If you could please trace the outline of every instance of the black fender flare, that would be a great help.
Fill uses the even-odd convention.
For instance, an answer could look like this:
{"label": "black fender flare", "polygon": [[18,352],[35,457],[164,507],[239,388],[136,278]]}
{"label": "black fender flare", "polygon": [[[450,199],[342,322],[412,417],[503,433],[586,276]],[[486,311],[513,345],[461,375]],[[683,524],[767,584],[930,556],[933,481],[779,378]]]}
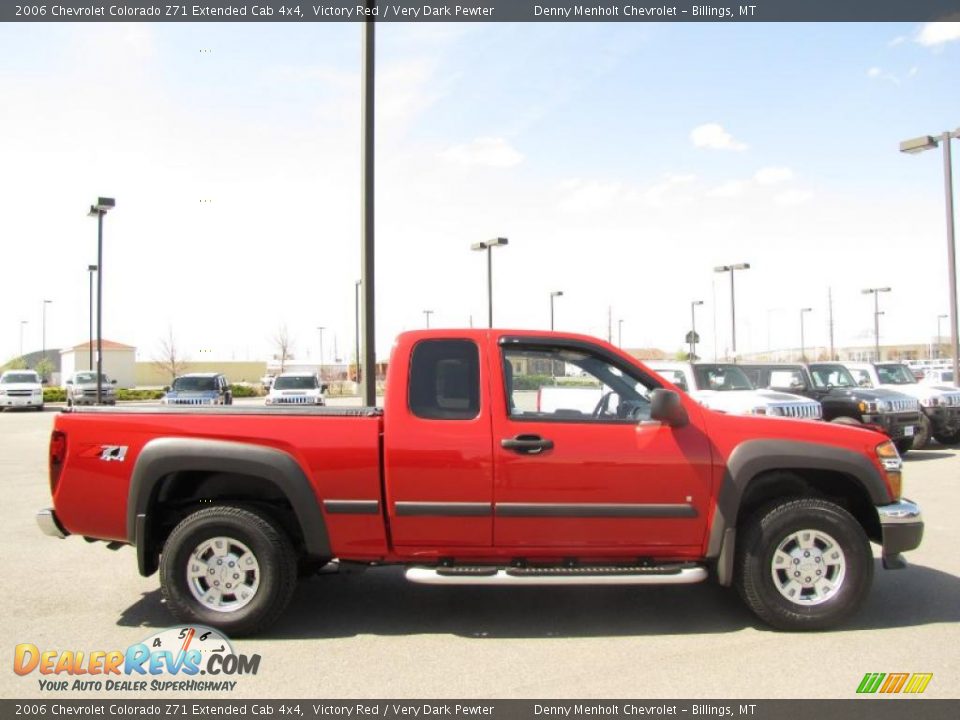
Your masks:
{"label": "black fender flare", "polygon": [[863,488],[875,506],[893,502],[881,472],[862,452],[825,444],[790,440],[755,439],[745,441],[738,445],[730,455],[717,496],[717,502],[708,538],[707,558],[716,560],[718,580],[721,585],[729,585],[732,579],[735,537],[740,507],[747,488],[754,479],[767,471],[782,470],[824,470],[842,473],[851,477]]}
{"label": "black fender flare", "polygon": [[307,555],[318,558],[330,558],[330,544],[321,507],[312,485],[300,464],[288,453],[272,448],[245,443],[206,439],[182,438],[158,438],[148,442],[139,454],[132,471],[128,494],[126,525],[128,542],[137,548],[138,568],[142,576],[150,575],[157,570],[158,553],[151,551],[148,518],[161,481],[172,473],[186,471],[233,473],[257,477],[273,483],[289,500],[301,529]]}

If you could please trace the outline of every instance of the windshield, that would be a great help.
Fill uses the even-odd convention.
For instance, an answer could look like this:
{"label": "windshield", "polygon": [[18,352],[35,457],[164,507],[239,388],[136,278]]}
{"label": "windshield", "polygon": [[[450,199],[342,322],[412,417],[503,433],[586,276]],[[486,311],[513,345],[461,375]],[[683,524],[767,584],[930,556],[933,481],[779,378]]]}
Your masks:
{"label": "windshield", "polygon": [[299,376],[279,377],[275,379],[273,387],[278,390],[290,389],[303,390],[308,390],[317,389],[319,386],[316,376],[311,375],[309,376]]}
{"label": "windshield", "polygon": [[811,372],[815,384],[818,388],[822,388],[830,386],[842,388],[853,387],[857,387],[857,384],[850,372],[843,366],[839,365],[824,365],[811,368]]}
{"label": "windshield", "polygon": [[4,374],[2,378],[0,378],[0,383],[6,384],[21,383],[40,383],[39,378],[35,373],[29,372],[25,372],[21,373],[10,373]]}
{"label": "windshield", "polygon": [[[75,384],[92,384],[96,383],[96,372],[80,372],[75,375],[74,380]],[[108,383],[109,381],[106,375],[101,375],[101,379],[102,383]]]}
{"label": "windshield", "polygon": [[880,384],[898,385],[915,384],[916,380],[912,373],[906,366],[899,364],[892,364],[888,365],[877,365],[876,367]]}
{"label": "windshield", "polygon": [[754,390],[753,386],[742,369],[734,365],[721,365],[697,365],[693,367],[696,376],[698,388],[703,390],[732,391]]}
{"label": "windshield", "polygon": [[181,392],[186,391],[216,391],[216,385],[215,378],[209,377],[180,377],[175,380],[172,387],[172,390]]}

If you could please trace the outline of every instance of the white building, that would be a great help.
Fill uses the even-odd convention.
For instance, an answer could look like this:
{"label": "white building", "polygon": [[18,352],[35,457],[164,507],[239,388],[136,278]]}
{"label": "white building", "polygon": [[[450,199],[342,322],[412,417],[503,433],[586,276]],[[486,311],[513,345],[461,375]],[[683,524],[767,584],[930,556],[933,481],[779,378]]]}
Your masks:
{"label": "white building", "polygon": [[[102,364],[103,372],[110,380],[117,380],[117,388],[134,388],[136,383],[135,347],[104,339],[102,343],[103,360]],[[93,368],[90,367],[90,345],[86,342],[60,351],[61,357],[61,367],[60,382],[61,386],[75,371],[96,369],[96,341],[93,345]]]}

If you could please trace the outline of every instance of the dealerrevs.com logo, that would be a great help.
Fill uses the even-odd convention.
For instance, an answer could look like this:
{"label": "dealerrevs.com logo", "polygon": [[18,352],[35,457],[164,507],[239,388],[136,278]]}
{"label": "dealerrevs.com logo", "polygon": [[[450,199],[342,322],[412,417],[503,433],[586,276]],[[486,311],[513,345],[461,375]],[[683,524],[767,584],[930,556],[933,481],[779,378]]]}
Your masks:
{"label": "dealerrevs.com logo", "polygon": [[70,650],[42,649],[31,643],[17,644],[14,655],[14,672],[21,676],[39,674],[38,682],[40,691],[117,691],[122,692],[167,691],[229,692],[236,688],[239,676],[258,674],[261,658],[259,654],[247,655],[236,653],[228,637],[216,630],[203,626],[175,626],[159,632],[123,650]]}
{"label": "dealerrevs.com logo", "polygon": [[921,694],[925,691],[933,676],[933,673],[866,673],[862,679],[857,689],[857,694]]}

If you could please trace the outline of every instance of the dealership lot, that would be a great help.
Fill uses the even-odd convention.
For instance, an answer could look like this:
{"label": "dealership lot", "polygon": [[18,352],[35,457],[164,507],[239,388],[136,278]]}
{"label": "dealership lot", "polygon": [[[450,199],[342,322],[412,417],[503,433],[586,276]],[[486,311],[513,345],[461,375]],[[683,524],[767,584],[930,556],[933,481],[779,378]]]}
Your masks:
{"label": "dealership lot", "polygon": [[[407,584],[397,569],[379,569],[356,574],[319,576],[301,584],[285,617],[263,636],[236,641],[238,651],[263,656],[258,675],[241,678],[233,697],[761,697],[851,697],[865,672],[933,672],[925,696],[956,697],[960,670],[960,523],[956,523],[956,500],[960,482],[960,451],[935,445],[909,454],[905,470],[905,494],[922,505],[927,523],[924,544],[909,556],[911,567],[899,572],[878,571],[865,609],[842,631],[803,635],[772,632],[752,617],[732,593],[710,584],[668,588],[541,588],[505,589],[434,588]],[[75,537],[60,541],[41,535],[34,520],[36,509],[50,505],[46,473],[46,445],[55,412],[0,413],[0,475],[5,486],[2,545],[6,574],[0,620],[8,658],[0,682],[4,697],[55,696],[39,690],[37,673],[21,678],[10,670],[14,644],[31,642],[42,649],[121,650],[173,623],[162,602],[156,577],[138,577],[131,548],[113,552]]]}

